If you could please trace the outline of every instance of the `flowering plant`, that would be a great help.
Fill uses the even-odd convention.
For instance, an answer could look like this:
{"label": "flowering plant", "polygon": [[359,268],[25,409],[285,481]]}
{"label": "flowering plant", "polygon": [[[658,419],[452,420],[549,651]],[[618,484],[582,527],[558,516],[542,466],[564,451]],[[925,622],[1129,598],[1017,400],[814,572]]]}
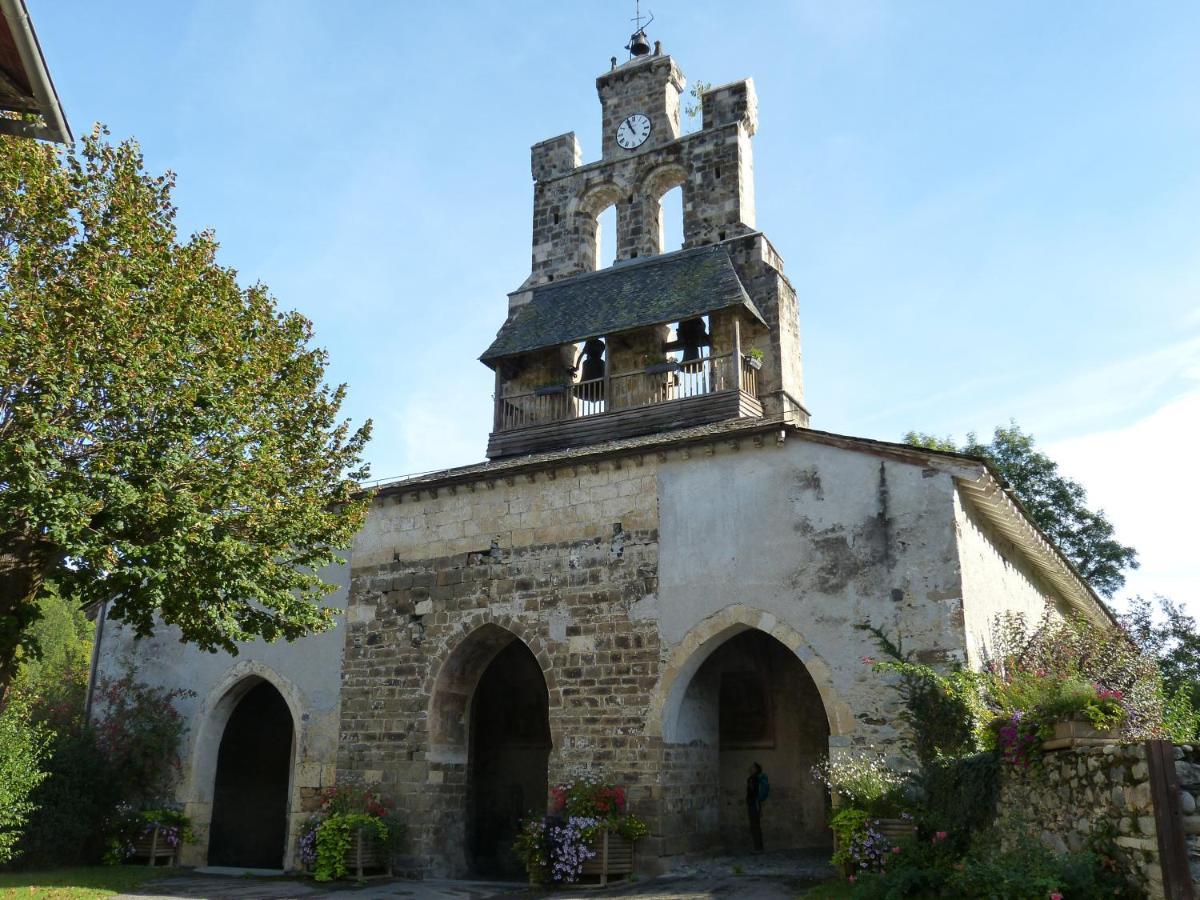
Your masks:
{"label": "flowering plant", "polygon": [[848,806],[864,810],[876,816],[892,816],[898,813],[903,805],[901,796],[907,785],[907,777],[889,767],[882,754],[872,750],[858,750],[852,753],[825,760],[811,769],[814,777],[828,788],[838,806]]}
{"label": "flowering plant", "polygon": [[183,843],[194,840],[190,819],[178,810],[171,808],[150,809],[136,812],[127,807],[118,808],[118,815],[109,837],[108,848],[104,856],[104,863],[111,865],[119,864],[137,854],[137,843],[150,840],[158,829],[158,846],[176,849]]}
{"label": "flowering plant", "polygon": [[376,792],[342,784],[322,791],[320,808],[301,828],[299,851],[302,864],[312,868],[316,880],[324,882],[347,875],[346,854],[351,846],[353,833],[361,830],[391,849],[403,835],[403,826],[396,819],[394,802]]}
{"label": "flowering plant", "polygon": [[885,868],[892,845],[877,829],[877,822],[865,811],[851,806],[834,814],[829,823],[837,839],[835,852],[832,858],[833,864],[842,868],[851,878],[866,872],[880,872]]}
{"label": "flowering plant", "polygon": [[592,846],[598,834],[605,830],[619,834],[633,842],[649,833],[644,820],[626,812],[626,793],[624,788],[605,783],[593,777],[584,776],[555,786],[551,790],[551,816],[526,818],[514,845],[514,850],[524,863],[532,883],[543,884],[571,883],[578,879],[585,861],[596,855]]}

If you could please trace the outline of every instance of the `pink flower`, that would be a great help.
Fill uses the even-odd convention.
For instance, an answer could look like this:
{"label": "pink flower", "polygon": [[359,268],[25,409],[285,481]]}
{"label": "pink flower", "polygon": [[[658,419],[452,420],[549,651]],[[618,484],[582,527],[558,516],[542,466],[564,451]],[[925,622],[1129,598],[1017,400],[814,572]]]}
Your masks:
{"label": "pink flower", "polygon": [[939,831],[935,833],[934,840],[935,842],[944,841],[947,837],[947,831]]}
{"label": "pink flower", "polygon": [[870,665],[874,665],[876,661],[873,657],[865,655],[861,657],[861,661],[866,664]]}
{"label": "pink flower", "polygon": [[898,846],[894,846],[890,849],[893,854],[897,854],[901,852],[901,848]]}
{"label": "pink flower", "polygon": [[1063,896],[1059,891],[1055,891],[1050,893],[1049,900],[1063,900]]}
{"label": "pink flower", "polygon": [[848,876],[848,882],[854,884],[857,880],[856,876],[852,874],[852,875]]}

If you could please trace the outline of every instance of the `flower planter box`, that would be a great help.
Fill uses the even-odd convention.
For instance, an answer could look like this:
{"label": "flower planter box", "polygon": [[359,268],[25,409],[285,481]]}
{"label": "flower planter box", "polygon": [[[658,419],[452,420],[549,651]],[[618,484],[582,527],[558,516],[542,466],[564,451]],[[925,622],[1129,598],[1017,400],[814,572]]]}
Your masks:
{"label": "flower planter box", "polygon": [[599,884],[604,887],[612,877],[626,878],[633,873],[633,842],[618,833],[604,830],[597,836],[592,847],[597,854],[583,863],[581,871],[581,878],[599,878]]}
{"label": "flower planter box", "polygon": [[916,827],[912,819],[896,818],[883,818],[875,820],[875,829],[893,845],[898,844],[900,840],[915,835]]}
{"label": "flower planter box", "polygon": [[746,364],[753,370],[758,371],[762,369],[763,364],[763,360],[758,358],[746,355],[743,358]]}
{"label": "flower planter box", "polygon": [[174,866],[177,861],[178,847],[169,844],[159,828],[155,827],[152,831],[133,842],[133,851],[129,855],[129,859],[146,859],[149,866],[156,866],[159,859],[165,859],[168,866]]}
{"label": "flower planter box", "polygon": [[366,877],[364,873],[369,872],[374,875],[390,876],[390,855],[374,834],[363,829],[357,829],[351,835],[351,842],[345,856],[347,874],[361,881]]}
{"label": "flower planter box", "polygon": [[1120,742],[1119,727],[1101,731],[1096,729],[1085,719],[1070,719],[1055,723],[1053,736],[1042,743],[1042,750],[1047,751],[1077,747],[1095,746]]}

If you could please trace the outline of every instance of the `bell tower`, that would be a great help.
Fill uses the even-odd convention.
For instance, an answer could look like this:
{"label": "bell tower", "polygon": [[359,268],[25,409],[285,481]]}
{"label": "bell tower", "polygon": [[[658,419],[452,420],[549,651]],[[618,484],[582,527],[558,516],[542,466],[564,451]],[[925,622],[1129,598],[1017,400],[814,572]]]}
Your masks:
{"label": "bell tower", "polygon": [[[700,130],[681,135],[679,101],[687,83],[678,65],[639,28],[629,43],[632,58],[596,78],[604,133],[599,161],[587,163],[573,131],[535,144],[530,155],[534,187],[531,274],[509,298],[509,317],[481,360],[496,371],[496,414],[488,455],[494,458],[731,419],[780,415],[807,426],[808,414],[803,405],[796,296],[779,255],[755,223],[752,139],[757,129],[757,101],[752,80],[746,79],[704,91]],[[661,197],[675,187],[683,188],[683,249],[664,253]],[[599,268],[599,216],[614,206],[617,223],[616,261],[611,268]]]}

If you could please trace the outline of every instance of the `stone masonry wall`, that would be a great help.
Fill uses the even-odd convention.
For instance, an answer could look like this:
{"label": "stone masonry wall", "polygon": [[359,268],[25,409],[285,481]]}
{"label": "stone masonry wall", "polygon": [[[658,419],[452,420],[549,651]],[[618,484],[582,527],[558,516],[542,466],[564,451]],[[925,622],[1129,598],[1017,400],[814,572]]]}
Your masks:
{"label": "stone masonry wall", "polygon": [[[1133,879],[1153,898],[1165,897],[1146,748],[1144,744],[1124,745],[1111,744],[1086,748],[1065,749],[1044,753],[1042,770],[1019,771],[1006,767],[998,807],[998,823],[1001,833],[1012,840],[1019,835],[1032,834],[1057,853],[1079,852],[1095,834],[1111,837]],[[1195,809],[1193,790],[1200,790],[1200,768],[1184,761],[1185,748],[1176,748],[1177,766],[1189,788],[1181,803],[1182,809]]]}
{"label": "stone masonry wall", "polygon": [[[632,807],[652,820],[650,794],[657,767],[643,740],[645,710],[658,673],[659,643],[654,622],[631,620],[628,607],[657,589],[657,544],[653,467],[632,465],[563,469],[535,484],[525,478],[487,481],[462,488],[380,498],[355,551],[343,682],[341,775],[376,783],[398,799],[413,825],[411,853],[425,872],[461,874],[464,870],[463,825],[469,753],[464,727],[472,689],[497,647],[488,643],[517,636],[530,647],[546,675],[552,744],[548,775],[552,784],[569,776],[568,768],[597,771],[627,786]],[[414,643],[412,628],[418,617],[425,634]]]}
{"label": "stone masonry wall", "polygon": [[[637,849],[647,871],[656,859],[710,847],[720,839],[714,742],[692,744],[678,733],[681,702],[698,667],[727,639],[751,627],[774,636],[800,660],[818,688],[832,744],[891,747],[899,740],[894,697],[859,659],[875,650],[870,638],[851,626],[866,619],[903,633],[906,645],[931,661],[963,657],[961,611],[949,475],[795,438],[779,445],[772,431],[766,440],[725,435],[694,445],[587,454],[530,464],[498,464],[468,477],[393,486],[378,497],[354,547],[342,684],[339,779],[372,782],[397,798],[410,824],[412,867],[431,874],[461,874],[467,867],[464,845],[470,755],[468,728],[472,698],[485,666],[514,636],[530,647],[546,678],[552,744],[549,783],[589,770],[626,786],[633,810],[648,820],[652,834]],[[781,773],[777,801],[784,802],[792,788]]]}

